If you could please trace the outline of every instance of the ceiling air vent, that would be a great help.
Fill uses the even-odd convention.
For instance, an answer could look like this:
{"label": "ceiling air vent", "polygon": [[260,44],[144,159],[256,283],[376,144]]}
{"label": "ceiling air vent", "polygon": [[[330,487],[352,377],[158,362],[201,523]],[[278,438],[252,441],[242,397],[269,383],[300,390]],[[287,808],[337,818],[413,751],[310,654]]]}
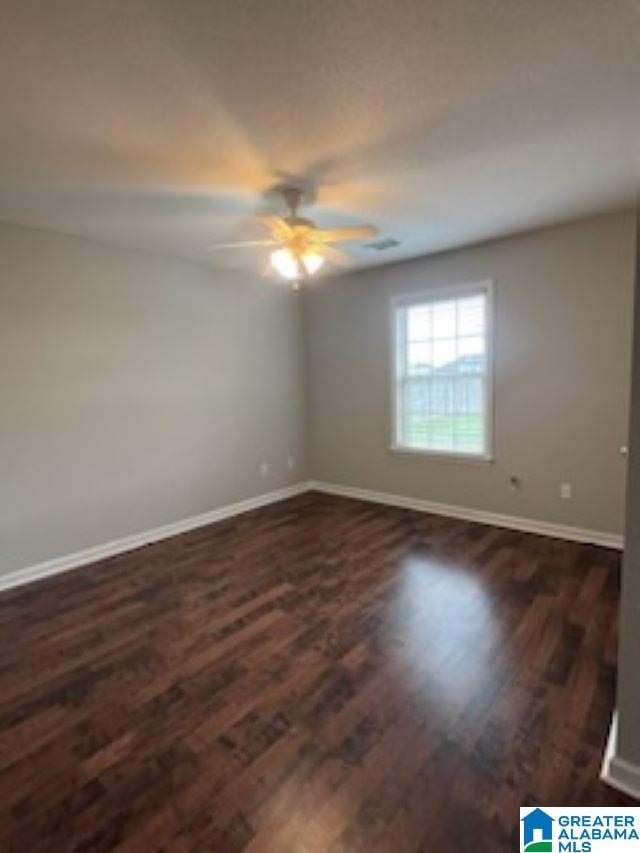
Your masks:
{"label": "ceiling air vent", "polygon": [[394,248],[400,245],[398,240],[390,237],[386,237],[366,244],[364,248],[380,251],[384,251],[389,249]]}

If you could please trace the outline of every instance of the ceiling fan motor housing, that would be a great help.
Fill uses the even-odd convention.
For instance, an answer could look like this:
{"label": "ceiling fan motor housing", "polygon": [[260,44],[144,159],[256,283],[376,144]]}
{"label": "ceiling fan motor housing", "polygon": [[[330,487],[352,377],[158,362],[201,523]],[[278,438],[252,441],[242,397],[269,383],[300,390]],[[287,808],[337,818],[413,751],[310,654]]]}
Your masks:
{"label": "ceiling fan motor housing", "polygon": [[301,231],[306,231],[315,228],[315,223],[311,220],[307,218],[295,216],[289,216],[284,219],[294,230]]}

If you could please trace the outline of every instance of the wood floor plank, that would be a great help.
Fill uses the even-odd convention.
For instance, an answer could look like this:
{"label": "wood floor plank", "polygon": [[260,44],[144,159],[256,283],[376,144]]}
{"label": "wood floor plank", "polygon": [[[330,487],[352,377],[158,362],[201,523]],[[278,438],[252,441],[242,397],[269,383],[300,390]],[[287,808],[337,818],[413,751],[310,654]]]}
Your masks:
{"label": "wood floor plank", "polygon": [[516,842],[519,805],[632,804],[596,778],[613,706],[619,555],[604,549],[324,495],[309,494],[0,595],[0,848],[4,851],[212,851],[293,852],[511,850]]}

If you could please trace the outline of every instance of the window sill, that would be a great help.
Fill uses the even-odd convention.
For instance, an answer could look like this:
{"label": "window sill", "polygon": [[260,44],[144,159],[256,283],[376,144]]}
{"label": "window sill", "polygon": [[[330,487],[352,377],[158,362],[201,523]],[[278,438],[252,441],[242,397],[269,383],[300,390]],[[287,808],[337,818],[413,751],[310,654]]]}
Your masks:
{"label": "window sill", "polygon": [[439,451],[416,448],[398,445],[392,445],[387,449],[392,453],[402,455],[418,456],[434,461],[482,465],[487,465],[495,463],[495,459],[492,455],[484,454],[473,454],[451,453],[447,451]]}

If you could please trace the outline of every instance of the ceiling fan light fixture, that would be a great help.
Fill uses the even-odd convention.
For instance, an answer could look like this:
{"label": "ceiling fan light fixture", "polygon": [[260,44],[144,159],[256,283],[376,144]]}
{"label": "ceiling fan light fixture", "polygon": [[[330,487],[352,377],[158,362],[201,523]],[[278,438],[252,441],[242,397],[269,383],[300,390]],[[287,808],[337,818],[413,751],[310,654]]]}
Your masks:
{"label": "ceiling fan light fixture", "polygon": [[322,266],[324,262],[324,258],[319,254],[315,252],[305,252],[301,259],[308,275],[314,275]]}
{"label": "ceiling fan light fixture", "polygon": [[378,235],[378,229],[370,225],[349,226],[324,229],[318,228],[314,221],[298,215],[298,210],[304,194],[304,190],[294,186],[280,186],[275,189],[282,196],[288,211],[287,215],[263,214],[259,219],[268,232],[267,239],[220,245],[216,248],[235,248],[245,246],[265,246],[274,247],[270,254],[270,265],[280,277],[293,283],[296,290],[302,282],[316,275],[327,261],[329,265],[349,266],[349,256],[332,245],[350,241],[360,241],[369,240]]}
{"label": "ceiling fan light fixture", "polygon": [[297,259],[289,248],[281,248],[271,252],[271,264],[278,273],[284,278],[288,280],[294,280],[299,278],[299,271]]}
{"label": "ceiling fan light fixture", "polygon": [[291,248],[284,247],[276,250],[271,253],[271,264],[278,273],[284,278],[288,280],[296,280],[300,278],[300,266],[307,275],[312,276],[321,268],[324,262],[324,258],[319,253],[312,251],[306,251],[297,256]]}

